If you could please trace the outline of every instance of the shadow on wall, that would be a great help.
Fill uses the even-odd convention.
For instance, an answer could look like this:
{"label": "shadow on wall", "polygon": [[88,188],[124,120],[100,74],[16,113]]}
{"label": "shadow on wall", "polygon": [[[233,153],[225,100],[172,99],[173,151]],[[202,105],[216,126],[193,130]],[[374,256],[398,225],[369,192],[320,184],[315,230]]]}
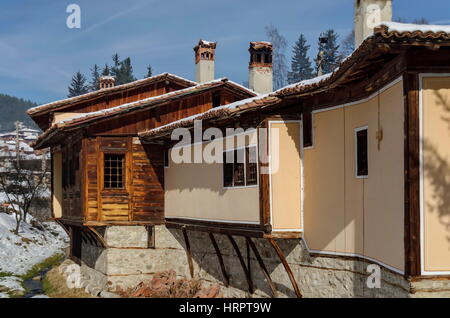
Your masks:
{"label": "shadow on wall", "polygon": [[[428,200],[426,203],[426,207],[429,213],[437,213],[440,223],[447,229],[447,240],[449,243],[449,250],[450,248],[450,159],[440,151],[437,144],[428,139],[425,139],[423,148],[424,154],[424,164],[423,166],[424,176],[430,183],[433,194],[431,198],[432,202]],[[442,108],[446,115],[441,116],[441,119],[446,122],[449,130],[449,135],[445,136],[442,136],[442,138],[450,137],[450,103],[445,96],[436,90],[435,94],[437,106]]]}
{"label": "shadow on wall", "polygon": [[[212,244],[206,232],[187,231],[192,254],[192,260],[199,266],[194,265],[194,277],[210,281],[211,277],[215,280],[224,284],[225,279],[222,273],[219,261]],[[269,242],[263,239],[253,239],[252,239],[274,283],[277,292],[291,298],[295,298],[296,296],[287,274],[281,262]],[[229,277],[229,287],[236,288],[244,291],[248,291],[248,286],[247,279],[238,257],[232,245],[226,235],[214,234],[216,240],[223,258],[224,266]],[[270,297],[272,293],[269,285],[265,278],[262,270],[256,259],[255,255],[243,236],[233,236],[239,248],[241,254],[246,266],[249,270],[251,279],[255,290],[259,290]],[[276,240],[286,257],[298,247],[302,243],[298,240]],[[181,230],[175,229],[169,229],[171,233],[182,246],[186,249],[184,238]],[[301,290],[300,275],[296,268],[292,268],[297,283]],[[308,253],[302,248],[300,253],[302,254],[297,256],[302,259],[308,257]]]}

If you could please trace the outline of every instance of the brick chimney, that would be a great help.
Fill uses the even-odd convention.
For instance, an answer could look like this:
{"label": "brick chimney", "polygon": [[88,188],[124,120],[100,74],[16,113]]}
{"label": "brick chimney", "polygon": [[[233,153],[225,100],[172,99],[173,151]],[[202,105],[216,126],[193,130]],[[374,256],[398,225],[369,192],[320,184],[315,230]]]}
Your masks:
{"label": "brick chimney", "polygon": [[215,42],[211,42],[203,40],[200,40],[198,44],[194,48],[195,53],[196,75],[196,82],[202,83],[214,80],[215,74],[214,62],[215,60],[215,51],[217,43]]}
{"label": "brick chimney", "polygon": [[268,42],[250,42],[249,53],[250,51],[249,76],[249,88],[253,90],[258,93],[268,93],[273,91],[273,82],[272,59],[272,44]]}
{"label": "brick chimney", "polygon": [[99,85],[100,89],[110,88],[115,86],[115,78],[112,76],[100,76],[99,79]]}
{"label": "brick chimney", "polygon": [[388,21],[392,21],[392,0],[355,0],[355,49],[368,37],[373,34],[374,28],[382,22]]}

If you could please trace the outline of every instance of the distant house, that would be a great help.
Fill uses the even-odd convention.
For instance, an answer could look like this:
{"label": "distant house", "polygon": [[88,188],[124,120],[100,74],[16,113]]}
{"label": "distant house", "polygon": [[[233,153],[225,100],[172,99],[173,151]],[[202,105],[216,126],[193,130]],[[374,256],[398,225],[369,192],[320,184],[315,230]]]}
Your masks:
{"label": "distant house", "polygon": [[[44,131],[34,145],[36,149],[52,148],[53,214],[71,235],[71,257],[81,263],[82,269],[110,288],[133,285],[159,271],[174,269],[179,273],[222,284],[226,296],[287,296],[394,297],[449,296],[450,261],[448,201],[449,151],[448,101],[450,97],[450,27],[386,22],[374,29],[364,22],[375,5],[380,16],[387,20],[392,18],[391,1],[356,1],[356,49],[333,73],[291,85],[272,92],[272,45],[266,42],[250,43],[249,85],[255,92],[226,79],[214,80],[215,42],[202,41],[194,48],[198,84],[167,73],[114,88],[110,78],[99,91],[30,109],[28,113]],[[366,283],[367,273],[378,270],[381,274],[380,289]],[[215,156],[220,162],[206,162],[194,154],[212,153],[211,149],[221,149]],[[182,144],[174,136],[180,128],[194,136],[190,142]],[[196,140],[195,132],[200,121],[202,137]]]}

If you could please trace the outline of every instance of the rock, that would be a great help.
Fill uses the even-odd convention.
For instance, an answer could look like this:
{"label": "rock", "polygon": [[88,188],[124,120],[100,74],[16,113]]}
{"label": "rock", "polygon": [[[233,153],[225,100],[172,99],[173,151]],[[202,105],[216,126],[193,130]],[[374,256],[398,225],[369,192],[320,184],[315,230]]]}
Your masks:
{"label": "rock", "polygon": [[119,295],[111,292],[106,291],[102,291],[100,294],[100,297],[105,298],[122,298]]}
{"label": "rock", "polygon": [[40,276],[36,276],[31,279],[34,281],[40,281],[41,279],[41,277]]}

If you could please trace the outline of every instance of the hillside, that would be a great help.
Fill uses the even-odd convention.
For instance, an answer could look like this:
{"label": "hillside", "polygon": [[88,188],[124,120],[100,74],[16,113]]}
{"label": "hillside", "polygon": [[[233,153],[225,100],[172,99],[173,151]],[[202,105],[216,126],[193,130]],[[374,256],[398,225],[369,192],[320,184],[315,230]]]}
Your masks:
{"label": "hillside", "polygon": [[38,128],[35,124],[31,119],[26,113],[26,110],[32,107],[38,105],[30,101],[15,97],[3,94],[0,94],[0,114],[3,114],[0,117],[0,130],[10,130],[14,129],[14,122],[19,121],[23,122],[27,127],[34,128]]}

